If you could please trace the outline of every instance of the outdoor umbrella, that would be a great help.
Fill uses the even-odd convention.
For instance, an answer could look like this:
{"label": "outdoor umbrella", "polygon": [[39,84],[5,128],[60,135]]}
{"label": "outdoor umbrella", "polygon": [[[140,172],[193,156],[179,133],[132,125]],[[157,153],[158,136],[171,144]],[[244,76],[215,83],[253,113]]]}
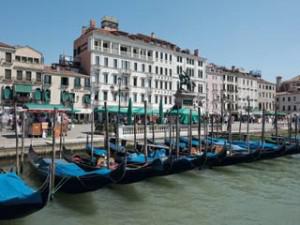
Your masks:
{"label": "outdoor umbrella", "polygon": [[163,103],[161,98],[159,108],[159,124],[163,124],[164,113],[163,112]]}
{"label": "outdoor umbrella", "polygon": [[127,113],[127,117],[128,125],[132,125],[132,102],[131,98],[129,98],[128,107]]}

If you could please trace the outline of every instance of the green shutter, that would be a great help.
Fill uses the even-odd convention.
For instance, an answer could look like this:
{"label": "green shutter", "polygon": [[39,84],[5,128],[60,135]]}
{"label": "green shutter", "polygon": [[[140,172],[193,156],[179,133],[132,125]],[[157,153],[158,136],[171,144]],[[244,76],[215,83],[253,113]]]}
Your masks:
{"label": "green shutter", "polygon": [[61,101],[64,102],[68,101],[69,97],[69,93],[65,91],[61,92]]}
{"label": "green shutter", "polygon": [[90,104],[91,102],[90,95],[84,95],[83,100],[84,103],[86,104]]}
{"label": "green shutter", "polygon": [[48,88],[44,93],[44,98],[45,102],[49,103],[51,98],[51,92]]}
{"label": "green shutter", "polygon": [[6,87],[2,89],[2,99],[7,100],[11,100],[13,96],[12,89],[10,87]]}
{"label": "green shutter", "polygon": [[34,93],[34,99],[37,101],[41,101],[42,93],[40,89],[38,88],[37,88]]}

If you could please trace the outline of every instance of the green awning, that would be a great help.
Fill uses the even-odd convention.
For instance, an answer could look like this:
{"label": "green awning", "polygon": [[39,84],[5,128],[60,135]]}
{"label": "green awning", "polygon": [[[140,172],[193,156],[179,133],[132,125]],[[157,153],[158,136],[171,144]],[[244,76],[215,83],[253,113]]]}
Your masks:
{"label": "green awning", "polygon": [[64,105],[58,104],[42,104],[32,103],[28,103],[24,105],[24,108],[30,111],[53,111],[55,109],[59,111],[71,111],[71,109],[69,108],[64,107]]}
{"label": "green awning", "polygon": [[15,83],[14,88],[15,93],[31,93],[32,91],[32,85],[26,84],[16,84]]}
{"label": "green awning", "polygon": [[40,101],[42,98],[42,92],[38,87],[34,92],[34,98],[36,101]]}
{"label": "green awning", "polygon": [[[185,124],[189,124],[189,120],[190,110],[189,108],[180,108],[179,110],[178,108],[178,112],[180,119],[180,123]],[[193,110],[192,113],[192,121],[193,123],[197,123],[199,118],[198,113],[197,111]],[[173,116],[175,116],[177,115],[177,109],[173,109],[166,114],[169,114]]]}
{"label": "green awning", "polygon": [[2,89],[2,99],[7,100],[11,100],[13,97],[13,93],[11,88],[10,87],[6,87]]}

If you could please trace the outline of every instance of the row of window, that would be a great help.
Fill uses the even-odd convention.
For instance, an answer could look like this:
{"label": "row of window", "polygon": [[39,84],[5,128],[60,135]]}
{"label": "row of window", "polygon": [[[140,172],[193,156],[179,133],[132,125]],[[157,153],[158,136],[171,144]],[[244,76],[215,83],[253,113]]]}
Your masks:
{"label": "row of window", "polygon": [[262,89],[271,90],[275,90],[275,86],[271,85],[263,85],[259,84],[259,88]]}
{"label": "row of window", "polygon": [[[158,104],[160,99],[162,100],[164,104],[172,104],[172,98],[173,100],[172,96],[161,96],[155,95],[154,98],[154,103]],[[140,98],[138,100],[138,95],[137,93],[133,93],[133,102],[135,103],[139,103],[137,102],[143,103],[145,100],[145,94],[140,94]],[[149,103],[152,103],[152,97],[153,96],[149,95],[147,100],[148,100]],[[141,101],[138,101],[139,100]]]}
{"label": "row of window", "polygon": [[292,111],[293,108],[293,111],[297,111],[297,106],[296,105],[290,106],[292,105],[288,105],[286,109],[286,107],[284,104],[282,107],[282,111],[287,111],[285,110],[290,111]]}
{"label": "row of window", "polygon": [[[16,55],[15,57],[15,61],[18,62],[35,64],[39,64],[40,63],[40,59],[38,58],[29,57]],[[10,63],[12,63],[12,53],[10,52],[6,52],[5,55],[5,62]]]}
{"label": "row of window", "polygon": [[[19,81],[25,80],[28,81],[32,81],[33,77],[33,72],[31,71],[27,71],[17,70],[17,74],[16,79]],[[12,70],[10,69],[5,69],[5,79],[8,80],[12,80]],[[35,81],[40,82],[41,82],[42,78],[42,76],[40,72],[36,72],[36,77]]]}
{"label": "row of window", "polygon": [[[282,102],[285,102],[287,100],[289,102],[293,99],[294,102],[297,101],[297,97],[295,96],[291,97],[289,96],[287,97],[283,97],[281,98]],[[277,101],[278,103],[280,99],[278,96],[276,100],[277,100]]]}
{"label": "row of window", "polygon": [[268,98],[272,99],[273,97],[274,99],[275,95],[274,93],[266,92],[261,92],[260,94],[259,92],[259,97]]}

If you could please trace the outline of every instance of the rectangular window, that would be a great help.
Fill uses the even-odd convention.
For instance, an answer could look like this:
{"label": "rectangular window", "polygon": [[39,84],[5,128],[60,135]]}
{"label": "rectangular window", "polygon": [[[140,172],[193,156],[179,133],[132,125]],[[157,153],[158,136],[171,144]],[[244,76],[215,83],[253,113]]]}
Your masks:
{"label": "rectangular window", "polygon": [[5,62],[10,63],[12,62],[12,53],[8,52],[6,52],[5,55]]}
{"label": "rectangular window", "polygon": [[160,67],[160,75],[163,75],[163,69],[164,68]]}
{"label": "rectangular window", "polygon": [[31,71],[26,71],[26,79],[27,81],[31,81],[31,77],[32,75]]}
{"label": "rectangular window", "polygon": [[116,59],[114,59],[114,68],[118,68],[118,60]]}
{"label": "rectangular window", "polygon": [[168,70],[169,69],[165,68],[165,73],[166,77],[168,74]]}
{"label": "rectangular window", "polygon": [[133,86],[136,87],[137,87],[137,77],[134,77],[133,80]]}
{"label": "rectangular window", "polygon": [[203,71],[202,70],[198,70],[198,76],[199,78],[203,78]]}
{"label": "rectangular window", "polygon": [[81,81],[80,77],[76,77],[74,80],[74,87],[76,88],[80,88],[81,86]]}
{"label": "rectangular window", "polygon": [[106,84],[108,84],[108,73],[103,73],[103,82]]}
{"label": "rectangular window", "polygon": [[145,64],[142,64],[142,72],[145,72]]}
{"label": "rectangular window", "polygon": [[137,101],[137,93],[133,93],[133,102],[136,103]]}
{"label": "rectangular window", "polygon": [[155,69],[155,73],[158,74],[158,66],[156,66]]}
{"label": "rectangular window", "polygon": [[22,80],[23,78],[23,71],[21,70],[17,70],[17,80]]}
{"label": "rectangular window", "polygon": [[134,71],[138,71],[138,64],[136,63],[134,63]]}
{"label": "rectangular window", "polygon": [[20,62],[21,61],[21,57],[19,56],[15,56],[15,61]]}
{"label": "rectangular window", "polygon": [[151,103],[152,101],[151,95],[148,95],[148,102]]}
{"label": "rectangular window", "polygon": [[172,104],[172,96],[169,96],[169,104]]}
{"label": "rectangular window", "polygon": [[40,62],[41,61],[37,58],[34,58],[34,62],[35,64],[39,64]]}
{"label": "rectangular window", "polygon": [[172,76],[172,69],[169,69],[169,76]]}
{"label": "rectangular window", "polygon": [[68,83],[69,79],[65,77],[62,77],[61,80],[61,86],[68,86],[69,82]]}
{"label": "rectangular window", "polygon": [[141,94],[141,102],[144,102],[145,100],[145,95],[143,94]]}
{"label": "rectangular window", "polygon": [[165,81],[165,90],[169,89],[168,88],[168,83],[169,82]]}
{"label": "rectangular window", "polygon": [[150,79],[148,79],[148,87],[151,88],[152,88],[152,80]]}
{"label": "rectangular window", "polygon": [[126,76],[123,77],[123,82],[124,86],[126,86],[127,88],[128,84],[128,77]]}
{"label": "rectangular window", "polygon": [[52,78],[50,75],[45,75],[44,78],[44,84],[49,85],[51,84]]}
{"label": "rectangular window", "polygon": [[163,81],[160,81],[160,89],[163,89]]}
{"label": "rectangular window", "polygon": [[117,75],[115,73],[113,76],[113,84],[116,85],[117,85]]}
{"label": "rectangular window", "polygon": [[104,66],[108,67],[109,63],[108,61],[108,57],[105,57],[104,60]]}
{"label": "rectangular window", "polygon": [[170,82],[169,85],[169,89],[172,90],[172,82]]}
{"label": "rectangular window", "polygon": [[158,80],[155,80],[155,87],[157,90],[158,86]]}
{"label": "rectangular window", "polygon": [[145,87],[145,79],[143,78],[141,78],[141,87]]}
{"label": "rectangular window", "polygon": [[156,105],[158,102],[158,97],[159,96],[155,95],[155,101]]}
{"label": "rectangular window", "polygon": [[152,73],[152,66],[150,64],[148,67],[148,72],[151,73]]}
{"label": "rectangular window", "polygon": [[90,86],[90,79],[89,78],[85,78],[84,82],[84,86],[89,88]]}
{"label": "rectangular window", "polygon": [[165,100],[164,103],[167,104],[168,99],[166,95],[164,99]]}
{"label": "rectangular window", "polygon": [[9,69],[5,69],[5,79],[7,80],[11,80],[11,70]]}
{"label": "rectangular window", "polygon": [[37,82],[41,82],[42,78],[42,76],[40,72],[36,72],[36,80]]}
{"label": "rectangular window", "polygon": [[108,100],[108,92],[107,91],[103,91],[103,100],[106,101]]}

